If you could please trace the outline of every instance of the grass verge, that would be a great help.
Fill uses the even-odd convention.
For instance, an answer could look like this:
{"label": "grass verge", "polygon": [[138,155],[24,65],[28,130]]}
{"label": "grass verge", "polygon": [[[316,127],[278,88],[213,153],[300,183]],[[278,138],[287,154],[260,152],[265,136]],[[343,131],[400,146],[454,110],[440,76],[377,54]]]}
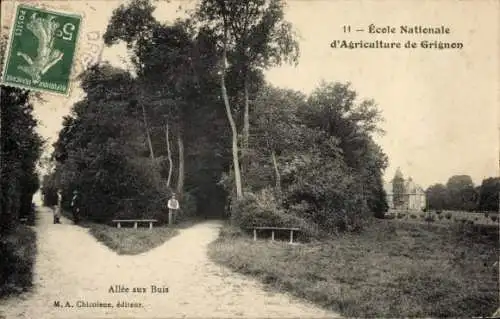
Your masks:
{"label": "grass verge", "polygon": [[121,255],[136,255],[150,250],[159,246],[171,238],[178,234],[178,230],[175,228],[161,226],[152,229],[144,228],[132,229],[134,228],[118,228],[100,224],[94,224],[88,223],[86,226],[88,227],[91,234],[99,241],[114,251]]}
{"label": "grass verge", "polygon": [[209,253],[212,259],[241,273],[255,276],[271,288],[286,291],[349,317],[465,317],[491,315],[498,306],[498,273],[491,267],[498,258],[498,237],[473,236],[455,228],[429,227],[423,225],[401,224],[396,225],[385,220],[376,220],[369,229],[360,234],[347,234],[328,241],[297,245],[291,245],[281,242],[254,241],[247,237],[242,237],[240,232],[227,226],[222,230],[220,238],[210,246]]}
{"label": "grass verge", "polygon": [[[103,224],[99,224],[83,220],[77,225],[89,229],[90,233],[99,241],[114,251],[121,255],[136,255],[148,251],[157,247],[178,234],[178,230],[189,227],[198,221],[189,219],[181,222],[171,227],[163,226],[158,226],[151,229],[144,227],[140,227],[136,229],[126,227],[120,228]],[[72,221],[72,213],[65,211],[61,214]]]}
{"label": "grass verge", "polygon": [[18,225],[11,234],[0,239],[0,298],[4,298],[13,295],[28,291],[32,288],[33,282],[33,274],[37,248],[36,243],[36,234],[33,229],[25,225]]}

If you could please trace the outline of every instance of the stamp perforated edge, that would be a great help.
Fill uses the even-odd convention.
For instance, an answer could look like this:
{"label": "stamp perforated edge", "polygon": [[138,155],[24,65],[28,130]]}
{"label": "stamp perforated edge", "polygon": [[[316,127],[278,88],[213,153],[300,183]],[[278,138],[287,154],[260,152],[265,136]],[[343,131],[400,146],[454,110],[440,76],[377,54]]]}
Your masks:
{"label": "stamp perforated edge", "polygon": [[[4,61],[2,68],[2,73],[0,79],[0,84],[10,87],[14,87],[22,89],[55,95],[69,97],[71,94],[73,83],[72,79],[75,71],[74,68],[76,58],[81,52],[80,36],[85,26],[85,13],[80,11],[70,12],[64,9],[60,9],[49,6],[44,3],[28,3],[16,1],[12,10],[12,17],[11,19],[8,43],[5,54]],[[80,25],[75,43],[75,48],[68,80],[68,86],[66,92],[58,92],[31,87],[16,83],[5,82],[4,79],[5,73],[10,62],[11,49],[15,28],[13,27],[17,17],[18,11],[20,7],[25,7],[40,10],[51,13],[58,14],[80,18]]]}

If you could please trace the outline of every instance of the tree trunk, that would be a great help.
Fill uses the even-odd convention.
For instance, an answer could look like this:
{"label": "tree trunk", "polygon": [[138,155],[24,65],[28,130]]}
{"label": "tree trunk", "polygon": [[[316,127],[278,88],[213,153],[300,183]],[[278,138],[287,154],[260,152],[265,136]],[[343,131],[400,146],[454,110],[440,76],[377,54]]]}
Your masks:
{"label": "tree trunk", "polygon": [[249,143],[249,100],[248,83],[247,79],[245,79],[244,86],[244,116],[243,131],[243,135],[242,152],[243,150],[246,155],[246,150],[248,149]]}
{"label": "tree trunk", "polygon": [[276,156],[275,150],[273,149],[271,153],[272,160],[274,169],[275,171],[275,184],[276,190],[278,194],[281,194],[281,179],[277,161]]}
{"label": "tree trunk", "polygon": [[182,194],[184,185],[184,147],[182,134],[180,128],[177,135],[178,151],[179,167],[178,171],[177,192],[180,196]]}
{"label": "tree trunk", "polygon": [[173,163],[171,151],[170,147],[169,132],[168,122],[165,127],[166,140],[167,152],[167,156],[169,164],[169,170],[167,180],[167,187],[170,187],[171,180],[173,169]]}
{"label": "tree trunk", "polygon": [[236,125],[231,112],[225,81],[226,64],[227,50],[226,46],[227,44],[227,34],[223,46],[222,60],[221,85],[222,96],[224,101],[226,113],[231,128],[232,136],[232,150],[233,164],[236,192],[237,199],[239,200],[243,197],[241,175],[240,170],[238,144],[238,139]]}
{"label": "tree trunk", "polygon": [[148,124],[147,119],[146,111],[145,107],[143,103],[140,103],[142,108],[143,118],[144,123],[145,127],[148,144],[150,152],[151,159],[154,160],[155,158],[153,150],[153,148],[150,133]]}
{"label": "tree trunk", "polygon": [[241,144],[241,160],[240,164],[241,170],[243,177],[247,171],[249,164],[248,152],[249,144],[249,104],[248,83],[245,78],[244,85],[244,113],[243,124]]}

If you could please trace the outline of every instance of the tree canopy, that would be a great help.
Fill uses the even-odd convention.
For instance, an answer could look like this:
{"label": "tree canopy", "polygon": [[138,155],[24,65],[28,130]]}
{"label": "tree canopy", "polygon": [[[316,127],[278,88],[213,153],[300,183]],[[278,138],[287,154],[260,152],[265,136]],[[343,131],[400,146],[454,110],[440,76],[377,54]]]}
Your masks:
{"label": "tree canopy", "polygon": [[[39,187],[37,164],[42,152],[44,141],[35,129],[38,123],[33,114],[33,101],[35,97],[33,93],[27,90],[4,86],[2,85],[0,89],[0,175],[0,236],[12,230],[14,225],[18,222],[20,217],[26,217],[32,219],[31,211],[32,197]],[[6,38],[0,38],[0,61],[3,62],[6,45]]]}
{"label": "tree canopy", "polygon": [[114,10],[104,37],[106,44],[111,46],[121,41],[127,45],[133,68],[125,70],[102,64],[92,67],[81,76],[86,98],[72,106],[72,114],[64,119],[64,126],[55,145],[55,174],[46,180],[67,194],[77,187],[87,199],[84,217],[101,222],[117,216],[164,216],[165,199],[174,191],[180,194],[182,208],[192,214],[220,216],[229,215],[236,224],[268,222],[318,225],[326,231],[359,228],[363,219],[387,210],[381,176],[388,163],[386,156],[373,137],[380,132],[381,113],[373,100],[361,100],[349,83],[324,82],[310,95],[273,86],[266,82],[263,71],[272,66],[287,62],[296,63],[299,51],[292,27],[284,18],[284,4],[279,0],[225,1],[202,0],[187,19],[161,23],[153,17],[154,6],[147,0],[134,0]]}
{"label": "tree canopy", "polygon": [[470,176],[466,175],[454,175],[448,179],[447,184],[435,184],[429,187],[426,192],[428,200],[428,208],[435,209],[474,211],[499,211],[499,200],[500,186],[498,177],[493,177],[487,178],[482,181],[481,185],[475,186]]}

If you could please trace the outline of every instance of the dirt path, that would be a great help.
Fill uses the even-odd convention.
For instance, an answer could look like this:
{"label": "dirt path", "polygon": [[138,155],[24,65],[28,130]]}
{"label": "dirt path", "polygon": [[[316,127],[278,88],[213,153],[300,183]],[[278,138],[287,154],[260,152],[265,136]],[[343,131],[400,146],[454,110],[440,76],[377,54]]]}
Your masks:
{"label": "dirt path", "polygon": [[[42,209],[37,227],[38,243],[38,255],[35,270],[35,291],[20,298],[10,299],[0,303],[0,318],[56,318],[187,318],[232,317],[250,318],[263,317],[330,318],[338,316],[282,294],[275,294],[264,291],[262,285],[211,262],[207,256],[207,245],[217,237],[219,224],[215,222],[205,222],[181,231],[179,235],[171,239],[161,246],[142,254],[134,256],[119,256],[95,240],[85,229],[72,225],[65,219],[62,225],[52,225],[52,216],[50,210]],[[94,307],[80,307],[78,301],[93,303],[111,303],[114,308]],[[109,293],[109,287],[122,284],[131,290],[127,293]],[[119,308],[116,304],[122,301],[129,303],[142,303],[140,308]],[[168,288],[168,293],[152,293],[151,285]],[[146,288],[147,293],[132,293],[133,287]],[[60,307],[53,306],[55,301],[60,301]]]}

